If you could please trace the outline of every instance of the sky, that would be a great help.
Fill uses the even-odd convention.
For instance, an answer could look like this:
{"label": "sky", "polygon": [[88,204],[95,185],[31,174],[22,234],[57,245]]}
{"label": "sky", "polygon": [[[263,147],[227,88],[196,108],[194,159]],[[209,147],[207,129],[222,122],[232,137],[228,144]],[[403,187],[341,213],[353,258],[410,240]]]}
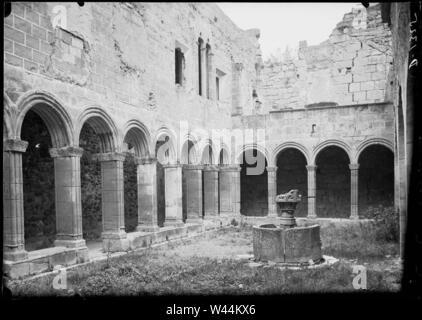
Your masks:
{"label": "sky", "polygon": [[327,40],[337,23],[341,21],[345,13],[350,12],[353,7],[363,8],[362,4],[358,2],[354,3],[351,2],[347,3],[217,3],[223,11],[236,25],[242,29],[258,28],[261,32],[260,42],[264,61],[272,55],[279,55],[285,50],[286,46],[293,50],[297,49],[299,41],[303,40],[307,40],[308,45],[315,45]]}

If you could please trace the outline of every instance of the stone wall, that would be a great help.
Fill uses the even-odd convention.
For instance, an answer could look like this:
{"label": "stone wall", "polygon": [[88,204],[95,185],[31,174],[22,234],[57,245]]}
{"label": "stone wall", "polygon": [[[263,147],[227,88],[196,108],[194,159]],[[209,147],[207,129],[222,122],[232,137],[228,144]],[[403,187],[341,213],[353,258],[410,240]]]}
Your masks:
{"label": "stone wall", "polygon": [[[120,130],[129,119],[138,119],[144,123],[152,135],[162,126],[173,127],[177,133],[180,120],[187,120],[192,128],[227,128],[231,126],[230,115],[236,108],[252,108],[252,92],[256,74],[255,61],[259,57],[258,30],[244,31],[235,26],[215,4],[197,3],[85,3],[82,8],[76,3],[13,3],[11,15],[4,20],[5,91],[12,103],[17,102],[19,97],[31,90],[44,90],[59,98],[74,120],[89,105],[98,105],[109,114]],[[198,95],[198,80],[197,41],[199,37],[210,44],[213,56],[210,84],[214,84],[217,72],[220,78],[220,100],[215,102],[215,92],[209,99]],[[183,85],[175,84],[175,68],[174,53],[177,46],[184,50],[185,62]],[[57,17],[57,7],[64,7],[67,26],[53,28],[52,23]],[[239,102],[235,107],[231,106],[233,99]],[[237,65],[239,70],[232,74]]]}
{"label": "stone wall", "polygon": [[263,105],[263,112],[274,110],[309,107],[329,102],[335,105],[361,104],[387,101],[391,100],[391,93],[387,88],[392,61],[391,44],[391,33],[387,25],[381,21],[380,4],[367,8],[362,7],[344,15],[343,20],[339,22],[331,34],[329,39],[318,45],[308,46],[305,40],[300,43],[297,57],[285,57],[280,61],[267,61],[263,67],[259,91],[259,99]]}

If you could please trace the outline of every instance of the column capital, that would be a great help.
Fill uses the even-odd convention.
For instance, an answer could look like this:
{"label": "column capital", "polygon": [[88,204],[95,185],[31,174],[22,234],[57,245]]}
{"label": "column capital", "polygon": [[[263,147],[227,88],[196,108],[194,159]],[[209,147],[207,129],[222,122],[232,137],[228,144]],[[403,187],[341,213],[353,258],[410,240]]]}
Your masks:
{"label": "column capital", "polygon": [[183,169],[188,170],[203,170],[204,168],[204,166],[202,165],[188,164],[184,164],[182,165]]}
{"label": "column capital", "polygon": [[267,171],[268,172],[277,172],[278,167],[276,166],[271,166],[273,167],[270,166],[266,167]]}
{"label": "column capital", "polygon": [[112,152],[108,152],[110,153],[98,153],[93,155],[93,159],[95,159],[101,162],[114,161],[124,161],[126,156],[124,153]]}
{"label": "column capital", "polygon": [[84,150],[82,148],[73,146],[65,146],[67,147],[55,148],[50,148],[49,151],[50,155],[52,158],[71,157],[81,157],[83,153]]}
{"label": "column capital", "polygon": [[306,169],[309,171],[315,171],[317,168],[317,166],[315,165],[306,165]]}
{"label": "column capital", "polygon": [[349,169],[352,170],[358,170],[359,168],[359,164],[357,163],[353,163],[349,164]]}
{"label": "column capital", "polygon": [[17,139],[8,139],[3,141],[3,150],[5,151],[20,152],[22,153],[26,151],[28,144],[28,142],[23,140]]}
{"label": "column capital", "polygon": [[214,165],[204,165],[204,166],[203,170],[206,171],[219,171],[219,170],[218,166]]}
{"label": "column capital", "polygon": [[157,159],[152,157],[135,157],[134,160],[135,164],[138,165],[155,164],[157,161]]}
{"label": "column capital", "polygon": [[166,163],[168,164],[163,164],[162,167],[165,168],[182,168],[183,166],[182,164],[178,163]]}
{"label": "column capital", "polygon": [[225,166],[221,166],[220,169],[219,167],[220,171],[228,171],[232,172],[241,171],[241,166],[239,165],[229,165]]}

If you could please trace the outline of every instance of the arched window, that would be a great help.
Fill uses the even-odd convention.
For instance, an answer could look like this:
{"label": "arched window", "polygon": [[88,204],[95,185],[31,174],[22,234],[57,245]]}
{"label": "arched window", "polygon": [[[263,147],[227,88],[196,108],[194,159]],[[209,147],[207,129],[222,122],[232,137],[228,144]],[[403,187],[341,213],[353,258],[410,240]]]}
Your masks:
{"label": "arched window", "polygon": [[198,91],[199,95],[201,95],[203,94],[202,87],[202,73],[203,75],[202,68],[202,54],[203,42],[202,38],[198,38]]}

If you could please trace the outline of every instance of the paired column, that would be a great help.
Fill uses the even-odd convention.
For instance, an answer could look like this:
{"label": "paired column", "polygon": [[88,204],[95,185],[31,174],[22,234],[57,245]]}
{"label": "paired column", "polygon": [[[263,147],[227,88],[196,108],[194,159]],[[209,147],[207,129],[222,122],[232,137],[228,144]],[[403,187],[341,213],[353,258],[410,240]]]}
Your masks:
{"label": "paired column", "polygon": [[159,230],[158,224],[157,207],[157,190],[156,186],[157,182],[157,159],[153,158],[145,158],[141,159],[137,159],[137,175],[138,197],[138,225],[136,229],[137,231],[152,232]]}
{"label": "paired column", "polygon": [[183,226],[183,219],[182,196],[182,164],[167,164],[163,165],[164,169],[165,183],[165,219],[164,226]]}
{"label": "paired column", "polygon": [[28,255],[24,247],[24,220],[23,197],[22,154],[28,146],[28,142],[21,140],[10,139],[3,141],[3,237],[4,259],[14,261],[26,259]]}
{"label": "paired column", "polygon": [[202,181],[202,172],[203,166],[187,164],[183,166],[183,170],[185,178],[185,190],[186,212],[187,216],[186,223],[202,223],[203,202]]}
{"label": "paired column", "polygon": [[277,168],[276,166],[274,167],[267,167],[268,187],[268,216],[271,217],[276,217],[277,215],[277,208],[275,200],[277,191]]}
{"label": "paired column", "polygon": [[307,165],[306,167],[308,174],[308,214],[307,218],[311,219],[315,219],[317,217],[316,212],[316,172],[317,166],[315,165]]}
{"label": "paired column", "polygon": [[220,205],[220,215],[224,216],[231,215],[240,215],[240,172],[241,168],[237,165],[233,165],[231,166],[224,166],[220,167],[219,172],[219,183]]}
{"label": "paired column", "polygon": [[109,153],[104,153],[95,155],[101,163],[102,197],[102,212],[103,230],[102,234],[104,251],[126,251],[128,247],[127,233],[126,235],[124,224],[124,190],[123,185],[124,181],[123,170],[123,163],[126,156],[122,153],[113,152]]}
{"label": "paired column", "polygon": [[82,226],[81,186],[80,171],[80,159],[83,153],[83,149],[76,147],[71,147],[50,148],[50,155],[54,160],[55,182],[55,195],[56,217],[56,230],[57,234],[55,242],[55,246],[63,246],[71,248],[86,247],[85,239],[83,239]]}
{"label": "paired column", "polygon": [[359,219],[358,212],[358,174],[359,164],[353,163],[355,164],[349,164],[349,166],[351,174],[351,214],[350,218],[353,219]]}
{"label": "paired column", "polygon": [[219,185],[218,174],[219,170],[217,166],[211,165],[205,166],[203,171],[204,185],[204,219],[210,219],[217,218],[219,214],[219,208],[218,199]]}

